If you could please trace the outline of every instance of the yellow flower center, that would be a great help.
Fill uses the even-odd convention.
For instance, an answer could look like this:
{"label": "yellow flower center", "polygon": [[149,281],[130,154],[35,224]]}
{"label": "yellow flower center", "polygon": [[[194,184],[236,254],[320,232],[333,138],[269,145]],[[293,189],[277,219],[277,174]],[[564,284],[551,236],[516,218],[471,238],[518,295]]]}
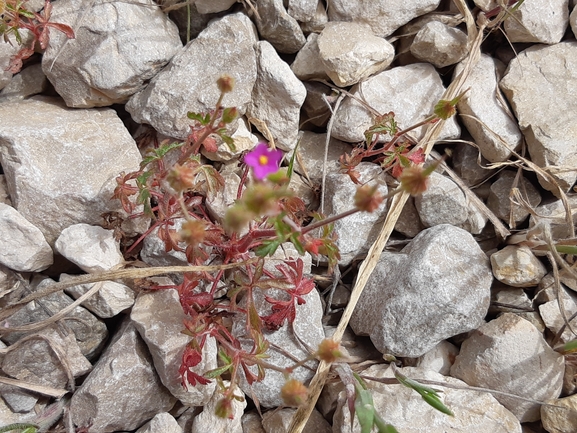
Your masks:
{"label": "yellow flower center", "polygon": [[263,166],[268,164],[268,157],[265,155],[260,155],[258,160],[260,165],[264,165]]}

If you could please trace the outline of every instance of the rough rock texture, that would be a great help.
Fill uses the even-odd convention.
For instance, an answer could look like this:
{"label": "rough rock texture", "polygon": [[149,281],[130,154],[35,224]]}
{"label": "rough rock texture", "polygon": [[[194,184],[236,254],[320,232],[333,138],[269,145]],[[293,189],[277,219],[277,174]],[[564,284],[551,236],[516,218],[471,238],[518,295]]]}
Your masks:
{"label": "rough rock texture", "polygon": [[40,64],[34,64],[25,68],[11,79],[9,83],[0,91],[0,101],[18,100],[41,93],[48,87],[48,80],[43,72]]}
{"label": "rough rock texture", "polygon": [[[173,395],[186,405],[193,406],[202,406],[208,402],[217,387],[214,381],[207,385],[190,386],[186,389],[182,386],[179,371],[185,346],[189,343],[190,337],[180,332],[184,329],[183,321],[185,317],[178,298],[178,293],[173,288],[150,292],[142,292],[138,297],[131,313],[131,318],[152,355],[155,368],[162,382]],[[216,344],[214,338],[208,338],[202,352],[203,361],[191,370],[200,375],[217,367],[216,350]]]}
{"label": "rough rock texture", "polygon": [[504,25],[505,31],[510,42],[533,42],[547,44],[555,44],[561,41],[567,27],[569,18],[569,13],[568,0],[548,0],[543,2],[528,2],[520,7],[512,14],[512,18],[505,20]]}
{"label": "rough rock texture", "polygon": [[501,172],[498,179],[491,184],[490,191],[487,202],[487,207],[504,221],[509,222],[511,218],[514,223],[520,223],[526,219],[529,213],[524,207],[512,203],[510,198],[513,187],[518,188],[523,198],[534,208],[541,202],[541,196],[538,191],[528,180],[521,176],[518,182],[515,181],[517,175],[516,172],[506,170]]}
{"label": "rough rock texture", "polygon": [[368,26],[353,22],[329,22],[320,34],[317,41],[319,49],[319,55],[328,76],[338,87],[344,87],[352,85],[374,74],[382,71],[391,64],[394,58],[394,47],[383,38],[375,36]]}
{"label": "rough rock texture", "polygon": [[[378,74],[353,87],[350,92],[357,97],[362,97],[366,103],[381,114],[385,114],[391,111],[395,112],[395,119],[401,128],[408,127],[426,118],[431,112],[434,106],[442,95],[444,90],[440,77],[432,65],[421,63],[400,67],[396,67]],[[349,142],[364,141],[364,132],[374,123],[373,114],[358,102],[351,98],[347,98],[342,104],[335,117],[332,134],[336,138]],[[442,130],[441,137],[446,138],[458,137],[459,129],[454,119],[449,119]],[[420,127],[408,133],[412,138],[420,139],[424,133],[424,128]]]}
{"label": "rough rock texture", "polygon": [[156,415],[147,423],[135,432],[138,433],[183,433],[183,430],[171,414],[163,412]]}
{"label": "rough rock texture", "polygon": [[63,230],[55,243],[56,250],[62,255],[88,273],[95,273],[107,271],[117,268],[124,263],[124,259],[120,251],[119,243],[114,237],[114,232],[98,226],[93,226],[86,224],[75,224]]}
{"label": "rough rock texture", "polygon": [[148,81],[157,74],[182,46],[176,25],[161,10],[152,0],[142,0],[115,3],[101,2],[97,3],[92,0],[63,0],[54,4],[51,21],[70,25],[74,28],[75,38],[70,40],[62,32],[52,31],[49,45],[42,59],[43,71],[69,107],[90,107],[107,106],[117,103],[125,103],[131,95],[142,89]]}
{"label": "rough rock texture", "polygon": [[547,273],[547,269],[532,252],[527,246],[517,246],[509,245],[502,249],[491,255],[491,264],[494,276],[500,281],[514,287],[527,287],[536,286]]}
{"label": "rough rock texture", "polygon": [[[471,386],[479,386],[506,392],[541,401],[558,397],[562,386],[564,367],[563,356],[549,347],[538,330],[530,322],[511,313],[506,313],[473,331],[463,343],[451,371],[451,375],[464,381]],[[495,398],[511,411],[522,422],[537,421],[540,417],[540,405],[497,394]]]}
{"label": "rough rock texture", "polygon": [[416,35],[410,48],[410,52],[417,58],[422,61],[429,62],[438,68],[442,68],[456,63],[460,61],[468,54],[467,39],[467,35],[462,31],[456,28],[451,27],[438,21],[431,21],[423,26]]}
{"label": "rough rock texture", "polygon": [[557,407],[543,405],[541,408],[541,418],[543,425],[547,432],[552,433],[562,433],[566,432],[577,431],[577,395],[573,395],[563,398],[550,400],[546,402]]}
{"label": "rough rock texture", "polygon": [[[187,118],[187,112],[205,112],[213,108],[218,99],[219,93],[216,82],[219,77],[226,73],[235,79],[234,91],[226,95],[223,102],[226,106],[235,106],[243,115],[250,100],[257,73],[256,60],[253,45],[256,41],[256,30],[250,20],[243,14],[233,14],[214,21],[195,39],[176,55],[172,59],[168,66],[153,78],[145,89],[131,97],[125,108],[136,122],[150,124],[158,131],[168,136],[185,140],[190,132],[191,121]],[[215,46],[221,47],[215,51]]]}
{"label": "rough rock texture", "polygon": [[[518,150],[522,139],[522,135],[517,124],[503,98],[500,93],[498,81],[505,67],[498,61],[487,55],[482,55],[472,71],[468,83],[470,87],[457,104],[457,108],[461,119],[474,140],[484,158],[491,162],[498,162],[507,160],[511,155],[513,151]],[[464,65],[459,64],[455,70],[455,76],[462,72]]]}
{"label": "rough rock texture", "polygon": [[444,339],[476,328],[481,324],[488,308],[492,278],[487,258],[469,233],[451,225],[439,225],[423,231],[399,253],[382,252],[379,264],[367,283],[351,319],[350,325],[357,335],[369,335],[376,348],[383,353],[391,353],[396,356],[417,357],[427,352]]}
{"label": "rough rock texture", "polygon": [[[378,234],[378,222],[383,220],[387,209],[387,201],[383,202],[373,213],[361,212],[357,213],[345,219],[338,220],[334,224],[334,229],[338,237],[336,244],[340,251],[341,257],[340,264],[348,264],[358,254],[367,250]],[[325,189],[325,212],[327,216],[336,215],[354,208],[354,197],[357,187],[347,174],[337,173],[331,173],[326,178]],[[388,190],[385,177],[378,165],[367,162],[362,162],[355,168],[360,176],[361,182],[365,182],[372,187],[376,185],[379,191],[383,196],[387,196]]]}
{"label": "rough rock texture", "polygon": [[[577,125],[572,114],[577,110],[577,95],[573,90],[573,84],[577,78],[577,41],[567,41],[552,46],[536,45],[521,52],[509,65],[500,85],[512,106],[526,140],[532,161],[543,168],[554,165],[570,169],[556,174],[555,170],[550,172],[564,191],[568,191],[577,179],[577,142],[571,138],[577,136]],[[555,192],[552,184],[539,177],[540,184],[546,189]],[[540,89],[537,94],[534,89]]]}
{"label": "rough rock texture", "polygon": [[53,262],[53,253],[44,236],[40,230],[28,221],[16,210],[11,206],[0,203],[0,263],[14,270],[22,272],[38,272],[43,270],[50,266]]}
{"label": "rough rock texture", "polygon": [[307,38],[306,42],[302,49],[299,50],[291,66],[291,70],[299,79],[304,80],[320,79],[327,80],[329,79],[324,65],[320,56],[318,41],[319,35],[316,33],[311,33]]}
{"label": "rough rock texture", "polygon": [[71,400],[70,412],[74,423],[77,427],[88,427],[88,433],[103,433],[136,429],[160,412],[166,412],[172,408],[176,400],[162,384],[153,366],[151,356],[133,324],[127,318],[98,363],[79,389],[74,394]]}
{"label": "rough rock texture", "polygon": [[[141,158],[134,141],[114,111],[109,109],[76,110],[67,108],[57,98],[34,98],[26,100],[0,104],[0,161],[4,170],[11,198],[17,210],[29,221],[41,230],[49,244],[53,244],[64,228],[76,223],[101,224],[101,213],[120,209],[119,203],[111,200],[116,178],[121,171],[129,171],[137,168]],[[38,146],[39,133],[43,138],[42,146]]]}
{"label": "rough rock texture", "polygon": [[[247,110],[247,117],[265,121],[272,138],[278,147],[286,151],[292,150],[296,145],[298,134],[300,109],[306,97],[306,90],[303,84],[294,75],[290,68],[278,55],[270,43],[262,41],[255,45],[257,64],[257,77],[252,93],[252,99]],[[255,126],[266,136],[266,130],[260,127],[260,122],[254,122]]]}
{"label": "rough rock texture", "polygon": [[364,0],[353,2],[346,0],[335,0],[330,2],[330,6],[328,10],[329,21],[350,21],[364,23],[369,25],[375,35],[383,37],[389,36],[398,28],[415,18],[426,13],[434,10],[439,4],[439,0],[416,0],[380,1]]}
{"label": "rough rock texture", "polygon": [[[262,425],[266,433],[288,433],[291,421],[297,409],[287,408],[276,411],[269,411],[263,415]],[[323,416],[314,408],[309,418],[302,431],[304,433],[331,433],[332,429],[331,426]]]}
{"label": "rough rock texture", "polygon": [[295,53],[302,48],[306,41],[305,37],[296,20],[292,16],[287,13],[282,0],[261,0],[256,3],[257,10],[260,18],[255,20],[260,36],[267,41],[280,53]]}
{"label": "rough rock texture", "polygon": [[[444,415],[424,402],[420,395],[408,388],[400,386],[383,385],[376,382],[369,382],[376,411],[381,415],[400,432],[415,433],[444,433],[448,432],[463,433],[521,433],[521,426],[513,414],[499,403],[491,394],[443,387],[436,384],[433,388],[442,390],[441,401],[455,413],[453,417]],[[339,404],[334,417],[333,433],[351,433],[350,413],[342,392],[339,398]],[[405,367],[400,372],[413,379],[424,379],[464,386],[462,381],[419,368]],[[363,371],[364,375],[375,377],[394,377],[387,365],[376,365]],[[355,416],[352,433],[361,433],[360,426]]]}
{"label": "rough rock texture", "polygon": [[[207,432],[216,433],[242,433],[241,419],[243,412],[247,405],[244,393],[237,388],[233,393],[241,399],[233,399],[231,403],[231,418],[224,418],[218,417],[215,413],[218,403],[223,397],[219,387],[215,391],[210,399],[204,406],[202,412],[195,417],[191,427],[190,433],[203,433]],[[224,386],[230,386],[230,381],[224,381]]]}

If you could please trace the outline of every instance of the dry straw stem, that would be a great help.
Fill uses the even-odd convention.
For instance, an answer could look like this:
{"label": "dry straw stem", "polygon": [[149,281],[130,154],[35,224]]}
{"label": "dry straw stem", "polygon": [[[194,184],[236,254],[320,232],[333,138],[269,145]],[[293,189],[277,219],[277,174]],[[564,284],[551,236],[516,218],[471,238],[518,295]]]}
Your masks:
{"label": "dry straw stem", "polygon": [[[405,191],[393,197],[392,203],[382,228],[378,237],[371,247],[366,258],[360,266],[357,281],[352,291],[350,300],[345,310],[337,328],[332,338],[336,341],[340,342],[362,292],[370,276],[376,265],[406,201],[410,195]],[[480,57],[480,45],[482,40],[485,23],[481,23],[478,30],[475,24],[474,20],[466,5],[464,0],[454,0],[465,19],[468,31],[469,43],[471,47],[465,68],[450,85],[445,92],[442,99],[451,100],[459,95],[470,72]],[[332,364],[321,361],[309,386],[309,395],[305,404],[298,408],[293,418],[289,429],[289,433],[301,433],[312,412],[328,376]],[[418,147],[423,148],[426,155],[429,154],[438,136],[445,121],[441,119],[428,128],[423,139],[419,142]]]}
{"label": "dry straw stem", "polygon": [[[68,280],[50,285],[12,304],[0,313],[0,320],[3,320],[15,313],[27,303],[53,293],[59,292],[67,288],[83,284],[94,283],[111,280],[124,279],[136,279],[168,274],[196,272],[209,272],[232,269],[254,263],[260,258],[256,257],[242,262],[228,264],[224,265],[202,266],[178,266],[123,269],[93,274],[82,275]],[[37,330],[49,325],[64,317],[78,305],[98,292],[103,285],[96,284],[88,291],[71,304],[48,319],[38,322],[17,327],[6,327],[6,324],[0,325],[0,335],[16,332],[28,332]]]}
{"label": "dry straw stem", "polygon": [[34,384],[27,382],[6,377],[0,376],[0,382],[7,385],[14,386],[24,389],[47,396],[52,397],[59,399],[69,392],[69,391],[65,389],[55,388]]}

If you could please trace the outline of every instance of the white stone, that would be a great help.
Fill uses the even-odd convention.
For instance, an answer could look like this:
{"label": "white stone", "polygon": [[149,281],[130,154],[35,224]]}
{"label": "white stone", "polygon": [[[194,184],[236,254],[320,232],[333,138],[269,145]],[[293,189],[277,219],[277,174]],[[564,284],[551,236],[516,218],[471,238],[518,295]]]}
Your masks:
{"label": "white stone", "polygon": [[309,22],[313,20],[315,16],[318,6],[321,2],[318,0],[290,0],[288,7],[288,14],[296,20],[300,22]]}
{"label": "white stone", "polygon": [[[260,41],[255,46],[257,61],[257,78],[252,93],[252,99],[247,110],[247,116],[266,138],[266,130],[261,129],[260,121],[265,121],[269,131],[274,139],[276,145],[281,149],[287,151],[294,149],[298,136],[300,109],[306,97],[306,90],[303,84],[295,76],[288,65],[280,58],[271,44],[265,41]],[[255,118],[259,120],[255,123],[250,119]]]}
{"label": "white stone", "polygon": [[[519,121],[519,125],[526,139],[532,162],[546,169],[550,166],[558,166],[564,170],[558,172],[551,170],[552,175],[564,191],[568,191],[577,179],[577,143],[572,137],[577,136],[577,124],[573,115],[577,108],[577,93],[573,90],[577,81],[577,41],[566,41],[551,46],[535,45],[521,52],[509,65],[500,85],[512,106]],[[549,190],[555,192],[555,188],[547,181],[539,177],[540,185]],[[540,89],[536,94],[535,89]]]}
{"label": "white stone", "polygon": [[439,4],[439,0],[392,0],[384,2],[382,1],[364,1],[354,2],[347,0],[332,0],[328,11],[329,21],[350,21],[368,24],[372,29],[374,34],[378,36],[385,37],[391,35],[395,30],[417,17],[425,14],[434,10]]}
{"label": "white stone", "polygon": [[[564,327],[563,333],[561,334],[560,343],[565,343],[575,339],[575,336],[566,324],[558,304],[562,304],[566,315],[566,319],[569,320],[577,311],[577,294],[561,285],[559,292],[559,302],[556,298],[539,306],[539,312],[542,319],[548,329],[555,335]],[[574,319],[570,321],[572,329],[577,329],[577,320]]]}
{"label": "white stone", "polygon": [[509,245],[504,248],[492,254],[490,259],[493,273],[498,280],[508,285],[515,287],[529,287],[538,285],[542,278],[547,274],[547,270],[544,264],[534,255],[529,247],[525,246],[519,246]]}
{"label": "white stone", "polygon": [[[179,372],[185,347],[192,338],[182,333],[184,327],[183,322],[186,318],[179,300],[177,291],[173,289],[160,289],[155,291],[140,293],[132,310],[131,317],[139,333],[144,340],[152,356],[156,370],[164,386],[177,398],[184,404],[190,406],[201,406],[207,403],[216,389],[215,380],[206,385],[199,384],[195,386],[189,385],[186,389],[182,386]],[[208,337],[202,351],[202,361],[190,370],[200,375],[217,367],[217,348],[214,338]]]}
{"label": "white stone", "polygon": [[21,99],[44,92],[46,89],[48,84],[48,80],[43,72],[40,64],[35,64],[27,67],[13,77],[9,84],[4,87],[0,92],[0,101],[16,100]]}
{"label": "white stone", "polygon": [[577,431],[577,395],[572,395],[568,397],[546,401],[548,403],[557,407],[546,405],[541,406],[541,420],[543,424],[543,428],[550,433],[561,433]]}
{"label": "white stone", "polygon": [[570,25],[573,33],[576,38],[577,38],[577,6],[574,6],[570,15],[569,21],[570,19]]}
{"label": "white stone", "polygon": [[[266,433],[289,433],[289,428],[296,409],[288,408],[282,408],[284,409],[266,412],[263,416],[262,425]],[[316,409],[313,409],[301,433],[332,433],[331,425],[328,422]]]}
{"label": "white stone", "polygon": [[[4,40],[0,41],[0,90],[6,87],[12,79],[13,73],[8,70],[13,56],[16,56],[22,47],[18,43],[14,34],[9,34],[5,33],[2,37],[6,37],[8,41]],[[21,33],[23,45],[26,46],[30,44],[32,35],[28,30],[22,29],[18,29]]]}
{"label": "white stone", "polygon": [[[483,325],[471,333],[461,346],[461,350],[451,370],[451,376],[461,379],[471,386],[483,387],[505,392],[540,401],[558,397],[562,386],[564,367],[564,357],[549,347],[542,335],[530,322],[511,313],[507,313]],[[530,422],[540,420],[539,404],[501,395],[495,395],[496,399],[512,412],[522,422]]]}
{"label": "white stone", "polygon": [[258,137],[251,133],[247,126],[247,122],[244,118],[240,118],[237,124],[236,131],[230,136],[233,139],[236,150],[232,151],[225,143],[219,145],[217,152],[208,152],[203,146],[201,149],[201,153],[211,161],[228,162],[234,159],[238,159],[242,153],[252,150],[258,142]]}
{"label": "white stone", "polygon": [[194,5],[195,3],[196,8],[200,14],[205,14],[216,13],[228,10],[229,8],[237,2],[237,0],[195,0]]}
{"label": "white stone", "polygon": [[306,39],[298,23],[286,10],[283,4],[283,0],[259,0],[256,4],[256,6],[260,19],[255,17],[256,24],[261,38],[269,42],[275,48],[277,52],[290,54],[295,53],[301,49],[305,43]]}
{"label": "white stone", "polygon": [[[434,107],[441,97],[445,89],[438,74],[433,66],[429,64],[419,63],[401,67],[396,67],[378,74],[352,87],[350,91],[356,96],[362,98],[368,105],[381,114],[385,114],[391,111],[395,113],[395,119],[401,129],[409,127],[423,120],[432,113]],[[364,132],[374,124],[374,115],[362,105],[351,98],[347,98],[341,105],[334,118],[332,134],[335,138],[348,142],[365,141]],[[461,134],[455,118],[448,120],[441,132],[440,139],[456,138]],[[411,138],[420,139],[424,135],[425,127],[420,127],[408,133]]]}
{"label": "white stone", "polygon": [[[101,213],[119,210],[123,216],[120,202],[111,199],[116,183],[115,178],[123,171],[128,172],[138,169],[141,157],[133,139],[114,110],[104,108],[80,110],[66,108],[59,99],[34,97],[30,99],[0,104],[0,160],[6,176],[10,196],[18,211],[29,221],[42,231],[51,246],[64,228],[77,223],[102,224]],[[127,220],[122,229],[128,233],[135,229]]]}
{"label": "white stone", "polygon": [[0,203],[0,264],[8,267],[16,271],[25,272],[39,272],[49,267],[53,262],[53,253],[51,248],[41,231],[20,214],[16,209],[4,203]]}
{"label": "white stone", "polygon": [[399,253],[383,252],[375,270],[369,279],[350,321],[351,328],[358,335],[369,335],[376,348],[381,352],[406,357],[418,357],[432,349],[442,340],[476,328],[482,323],[489,306],[492,278],[488,258],[468,232],[450,225],[442,224],[422,231]]}
{"label": "white stone", "polygon": [[[233,399],[231,402],[232,409],[231,418],[221,418],[215,415],[215,411],[217,404],[223,397],[223,395],[219,388],[217,388],[209,401],[204,407],[202,412],[194,418],[190,433],[243,433],[241,419],[243,412],[247,405],[246,399],[244,397],[244,393],[237,388],[234,391],[234,395],[242,398],[242,400]],[[224,386],[230,386],[230,381],[224,381]]]}
{"label": "white stone", "polygon": [[307,38],[305,45],[299,50],[291,66],[291,69],[298,78],[302,80],[310,80],[315,79],[328,80],[329,78],[324,65],[321,59],[319,50],[318,41],[319,35],[316,33],[311,33]]}
{"label": "white stone", "polygon": [[487,207],[498,217],[508,223],[511,217],[514,223],[520,223],[526,219],[529,213],[524,207],[512,203],[510,198],[513,186],[518,188],[521,195],[533,208],[537,207],[541,201],[541,196],[536,188],[526,179],[521,175],[519,182],[515,182],[516,173],[508,170],[504,170],[500,174],[498,179],[491,184],[489,195],[487,201]]}
{"label": "white stone", "polygon": [[171,409],[177,401],[162,384],[154,368],[150,354],[131,321],[126,319],[92,371],[72,396],[70,407],[70,415],[75,426],[79,428],[85,427],[89,433],[100,433],[133,430],[141,426],[157,414]]}
{"label": "white stone", "polygon": [[[535,208],[536,215],[530,214],[529,227],[534,227],[540,221],[546,221],[550,226],[553,239],[561,239],[570,237],[569,228],[566,219],[566,210],[561,199],[550,199],[543,202]],[[577,195],[573,194],[567,194],[567,198],[573,219],[575,222],[577,219]]]}
{"label": "white stone", "polygon": [[[341,256],[340,264],[349,264],[355,256],[367,251],[376,238],[380,229],[379,221],[383,221],[387,210],[387,202],[386,200],[373,212],[359,212],[334,222],[334,230],[338,237],[335,243],[339,249]],[[354,184],[347,174],[339,173],[329,173],[326,178],[325,189],[325,212],[328,217],[347,211],[354,208],[354,196],[357,190],[358,186]],[[372,187],[376,185],[379,193],[383,196],[387,196],[388,190],[385,176],[380,166],[369,162],[362,162],[354,169],[359,173],[360,181]]]}
{"label": "white stone", "polygon": [[339,87],[346,87],[357,83],[362,80],[387,68],[392,62],[395,54],[393,46],[383,38],[375,36],[367,25],[351,22],[328,22],[318,38],[319,54],[328,76]]}
{"label": "white stone", "polygon": [[[79,298],[97,284],[102,285],[97,294],[84,301],[81,305],[100,318],[110,318],[129,308],[134,304],[135,296],[134,291],[127,286],[113,281],[102,281],[97,283],[83,284],[65,289],[65,292],[75,299]],[[60,281],[65,281],[74,277],[66,274],[60,274]]]}
{"label": "white stone", "polygon": [[[301,29],[305,35],[313,33],[320,33],[328,21],[328,17],[326,7],[323,1],[318,0],[316,9],[314,14],[310,21],[300,23]],[[290,3],[289,8],[290,10]]]}
{"label": "white stone", "polygon": [[468,46],[467,35],[462,31],[438,21],[431,21],[423,26],[416,35],[410,48],[411,53],[418,59],[422,61],[431,63],[438,68],[442,68],[456,63],[462,60],[468,53]]}
{"label": "white stone", "polygon": [[[497,98],[499,92],[498,81],[505,67],[490,56],[483,54],[470,73],[467,83],[468,90],[457,104],[457,108],[461,119],[484,157],[491,162],[499,162],[508,160],[514,150],[518,150],[523,138],[516,121],[512,116],[508,107],[503,105],[504,98]],[[455,70],[455,77],[464,69],[463,64],[459,64]],[[467,116],[473,116],[477,121]]]}
{"label": "white stone", "polygon": [[205,201],[207,209],[212,217],[222,223],[226,213],[230,207],[234,204],[237,199],[238,191],[241,179],[236,173],[228,173],[223,176],[225,180],[224,188],[216,193],[207,195],[206,201]]}
{"label": "white stone", "polygon": [[[401,385],[387,385],[376,382],[367,381],[371,392],[376,410],[386,422],[394,426],[399,432],[456,433],[521,433],[521,426],[513,414],[502,406],[491,394],[434,385],[430,387],[443,391],[439,393],[442,402],[454,412],[455,416],[447,416],[427,404],[418,393]],[[339,399],[339,404],[334,417],[333,433],[362,433],[356,416],[351,430],[350,414],[343,392]],[[466,386],[462,381],[420,368],[406,367],[400,371],[413,380],[427,379],[459,386]],[[380,364],[363,371],[362,375],[392,378],[394,376],[386,364]]]}
{"label": "white stone", "polygon": [[191,121],[186,117],[189,111],[203,113],[214,109],[220,93],[217,86],[217,81],[224,73],[236,79],[233,91],[225,95],[222,103],[226,106],[236,107],[240,115],[244,114],[247,106],[251,99],[251,94],[256,78],[256,61],[253,45],[257,40],[256,31],[250,19],[243,14],[236,13],[211,21],[208,27],[204,30],[181,51],[173,57],[170,63],[158,74],[153,78],[145,89],[131,97],[125,108],[136,122],[150,124],[159,132],[171,137],[184,140],[189,136]]}
{"label": "white stone", "polygon": [[569,18],[569,11],[568,0],[549,0],[545,1],[529,1],[525,2],[504,21],[504,29],[508,39],[511,43],[522,42],[528,42],[548,44],[555,44],[561,41],[567,27]]}
{"label": "white stone", "polygon": [[459,350],[455,345],[445,340],[444,340],[437,344],[434,348],[418,358],[416,366],[422,369],[436,372],[448,376],[450,373],[450,369],[454,362]]}
{"label": "white stone", "polygon": [[136,431],[136,433],[183,433],[183,429],[179,426],[177,422],[173,416],[166,412],[163,412],[156,415],[147,423]]}
{"label": "white stone", "polygon": [[54,4],[51,21],[70,25],[74,29],[75,39],[69,39],[63,32],[51,31],[50,42],[42,60],[43,71],[69,107],[86,107],[110,106],[115,103],[125,103],[131,95],[141,90],[150,79],[155,76],[182,47],[177,27],[160,8],[151,0],[140,0],[113,4],[107,3],[96,3],[91,0],[64,0]]}
{"label": "white stone", "polygon": [[56,250],[62,255],[88,273],[95,273],[107,271],[117,268],[124,263],[124,259],[120,250],[119,241],[115,240],[113,230],[107,230],[98,226],[93,226],[86,224],[75,224],[63,230],[61,234],[55,243]]}

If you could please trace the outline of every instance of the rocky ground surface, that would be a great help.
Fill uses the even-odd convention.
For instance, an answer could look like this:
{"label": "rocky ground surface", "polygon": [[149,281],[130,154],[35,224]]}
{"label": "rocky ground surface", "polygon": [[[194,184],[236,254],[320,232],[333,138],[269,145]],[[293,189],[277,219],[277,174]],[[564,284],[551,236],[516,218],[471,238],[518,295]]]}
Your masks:
{"label": "rocky ground surface", "polygon": [[[239,157],[265,136],[290,155],[299,141],[294,187],[312,210],[319,208],[321,188],[327,216],[351,209],[355,185],[339,169],[338,158],[362,140],[377,113],[393,112],[403,128],[425,119],[473,53],[472,32],[456,4],[437,0],[369,1],[321,0],[260,0],[241,4],[231,0],[192,0],[188,44],[186,7],[166,13],[151,0],[113,2],[96,0],[59,0],[54,2],[52,21],[69,24],[77,33],[74,41],[53,30],[49,47],[14,76],[5,69],[18,47],[0,41],[0,162],[2,167],[0,217],[0,304],[3,308],[56,280],[121,268],[125,262],[113,231],[100,215],[122,210],[111,198],[117,174],[137,169],[142,157],[135,140],[147,124],[163,136],[184,140],[190,132],[187,111],[209,111],[218,99],[217,78],[226,73],[237,79],[234,91],[223,102],[238,108],[243,117],[232,134],[238,150],[204,153],[226,177],[226,191],[206,201],[217,221],[233,202],[239,183]],[[577,311],[577,281],[571,272],[549,261],[545,249],[549,228],[553,241],[574,237],[577,196],[573,188],[577,177],[577,8],[569,0],[527,1],[499,27],[487,32],[480,57],[469,72],[457,116],[444,123],[435,150],[449,153],[446,169],[433,172],[427,192],[405,204],[388,243],[357,304],[343,342],[358,370],[377,378],[393,376],[382,354],[393,354],[403,361],[406,376],[502,391],[498,394],[443,387],[442,400],[456,412],[454,418],[441,414],[408,389],[376,382],[371,385],[375,407],[400,432],[577,432],[575,360],[553,349],[575,338],[570,320]],[[130,281],[105,281],[92,298],[94,283],[77,286],[32,301],[0,323],[0,426],[53,416],[53,432],[287,432],[295,409],[281,407],[282,374],[269,373],[263,383],[237,391],[247,398],[235,402],[234,419],[216,419],[213,409],[219,397],[215,384],[182,389],[178,369],[188,337],[180,333],[184,316],[175,291],[138,291]],[[355,215],[336,223],[342,277],[327,308],[326,281],[317,277],[319,289],[308,294],[293,326],[269,333],[270,340],[299,359],[307,354],[292,333],[311,348],[332,334],[349,299],[356,271],[380,230],[391,204],[385,202],[376,213]],[[342,384],[328,383],[305,428],[306,432],[350,432],[351,421]],[[154,234],[147,239],[138,259],[153,267],[187,263],[182,254],[168,253]],[[376,163],[363,162],[358,168],[361,180],[376,185],[384,195],[394,186]],[[206,344],[201,372],[217,367],[216,345]],[[476,0],[470,4],[474,18],[499,6],[495,1]],[[282,366],[292,363],[283,352],[271,349],[270,362]],[[307,271],[322,275],[327,269],[307,257]],[[124,232],[143,233],[148,221],[134,221]],[[295,372],[304,382],[314,376],[314,366]],[[47,326],[40,322],[64,310],[66,317]],[[250,397],[257,397],[264,411],[261,419]],[[426,133],[423,126],[410,133],[416,141]],[[337,87],[349,91],[338,99]],[[352,431],[361,432],[356,420]]]}

